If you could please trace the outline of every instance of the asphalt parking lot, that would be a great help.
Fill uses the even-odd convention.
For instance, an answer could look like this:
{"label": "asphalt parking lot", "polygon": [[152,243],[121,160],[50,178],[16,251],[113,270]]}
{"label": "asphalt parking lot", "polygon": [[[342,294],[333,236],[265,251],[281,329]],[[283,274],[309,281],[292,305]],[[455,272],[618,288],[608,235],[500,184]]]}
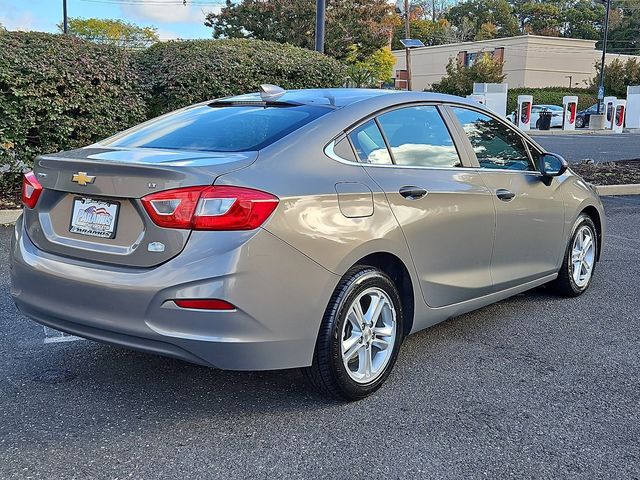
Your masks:
{"label": "asphalt parking lot", "polygon": [[535,131],[531,134],[537,142],[549,151],[560,154],[570,162],[574,163],[588,159],[600,162],[636,159],[640,159],[640,133],[609,134],[605,135],[569,134],[539,135]]}
{"label": "asphalt parking lot", "polygon": [[43,345],[43,328],[19,314],[10,299],[7,260],[11,229],[0,226],[0,479],[25,478],[227,478],[585,478],[638,479],[640,473],[640,196],[605,199],[609,225],[605,254],[591,289],[579,299],[558,299],[539,289],[448,321],[408,338],[388,384],[372,398],[348,405],[326,400],[309,391],[298,371],[251,373],[224,372],[86,341]]}

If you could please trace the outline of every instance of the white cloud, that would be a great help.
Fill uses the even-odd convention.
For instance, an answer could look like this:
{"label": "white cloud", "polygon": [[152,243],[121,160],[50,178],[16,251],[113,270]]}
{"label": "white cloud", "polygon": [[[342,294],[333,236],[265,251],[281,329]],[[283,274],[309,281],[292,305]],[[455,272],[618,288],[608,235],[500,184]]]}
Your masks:
{"label": "white cloud", "polygon": [[[142,21],[148,21],[162,23],[203,23],[206,15],[209,11],[219,11],[220,7],[214,6],[208,7],[176,4],[176,0],[156,0],[155,4],[125,5],[121,7],[126,16],[130,16]],[[167,5],[162,5],[162,3],[167,3]]]}
{"label": "white cloud", "polygon": [[175,32],[161,28],[157,28],[157,33],[161,41],[173,40],[181,38],[180,35]]}
{"label": "white cloud", "polygon": [[8,30],[30,31],[36,29],[36,19],[32,12],[20,12],[10,9],[1,13],[0,14],[0,23]]}

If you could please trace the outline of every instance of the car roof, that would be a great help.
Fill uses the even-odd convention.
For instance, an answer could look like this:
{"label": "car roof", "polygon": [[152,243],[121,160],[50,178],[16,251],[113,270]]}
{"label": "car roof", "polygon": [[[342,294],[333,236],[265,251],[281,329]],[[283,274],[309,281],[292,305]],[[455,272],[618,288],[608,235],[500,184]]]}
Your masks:
{"label": "car roof", "polygon": [[[406,101],[408,96],[415,101],[434,101],[463,103],[477,105],[479,104],[460,97],[430,92],[408,92],[403,90],[348,88],[321,88],[313,89],[286,90],[281,94],[271,99],[269,103],[288,103],[310,105],[321,105],[339,109],[362,101],[386,98],[392,103],[394,98],[398,101]],[[259,92],[245,94],[218,99],[217,102],[232,103],[261,103],[263,100]]]}
{"label": "car roof", "polygon": [[[398,92],[393,90],[371,89],[345,88],[328,88],[324,89],[308,89],[284,90],[282,94],[275,96],[270,101],[274,103],[289,103],[323,105],[336,108],[340,108],[365,99],[388,94],[392,94]],[[220,100],[226,102],[235,102],[242,103],[254,102],[258,103],[263,101],[260,92],[253,92],[251,93],[229,97]]]}

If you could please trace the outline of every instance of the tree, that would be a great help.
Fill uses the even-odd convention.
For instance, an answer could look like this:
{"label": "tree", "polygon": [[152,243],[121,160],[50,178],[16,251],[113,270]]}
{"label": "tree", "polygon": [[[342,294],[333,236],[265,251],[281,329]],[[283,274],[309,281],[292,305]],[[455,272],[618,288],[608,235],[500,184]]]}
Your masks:
{"label": "tree", "polygon": [[[205,25],[212,28],[214,38],[253,38],[291,44],[311,49],[314,47],[315,25],[315,0],[245,0],[235,3],[229,0],[219,13],[207,13]],[[401,21],[394,13],[393,8],[386,0],[333,0],[327,4],[325,49],[326,53],[340,59],[345,58],[349,52],[348,47],[353,44],[358,45],[358,54],[361,60],[388,44],[394,25]]]}
{"label": "tree", "polygon": [[355,87],[377,87],[382,83],[390,81],[392,77],[395,59],[389,47],[383,47],[361,61],[357,46],[352,45],[349,50],[346,60],[349,65],[347,73],[351,84]]}
{"label": "tree", "polygon": [[483,24],[491,24],[495,26],[495,31],[496,37],[505,37],[518,35],[521,33],[519,29],[517,20],[513,13],[513,9],[507,0],[466,0],[450,8],[445,17],[455,28],[464,28],[466,23],[472,27],[462,40],[465,41],[472,40],[487,33],[486,27],[483,34]]}
{"label": "tree", "polygon": [[609,52],[616,53],[640,54],[640,0],[628,0],[627,2],[618,4],[621,5],[612,12],[610,23],[609,40],[607,48]]}
{"label": "tree", "polygon": [[579,0],[571,3],[571,7],[563,11],[562,15],[565,20],[563,27],[563,36],[570,38],[578,38],[596,40],[600,39],[602,35],[602,26],[604,15],[604,6],[596,2],[589,0]]}
{"label": "tree", "polygon": [[[640,85],[640,61],[630,58],[624,61],[617,58],[605,66],[605,90],[608,95],[613,95],[619,97],[626,97],[626,90],[628,85]],[[591,88],[596,89],[599,84],[600,62],[596,62],[596,76],[593,77],[590,84]]]}
{"label": "tree", "polygon": [[432,90],[438,92],[461,96],[465,96],[472,93],[473,89],[473,83],[501,83],[506,76],[503,72],[503,67],[504,63],[496,61],[487,53],[482,53],[471,66],[466,66],[451,57],[446,68],[447,75],[442,77],[441,81],[432,85]]}
{"label": "tree", "polygon": [[549,2],[544,3],[535,1],[530,1],[525,3],[520,4],[514,12],[520,19],[520,26],[523,32],[530,34],[549,36],[560,36],[560,32],[562,13],[560,7]]}
{"label": "tree", "polygon": [[481,25],[480,30],[475,36],[476,40],[486,40],[496,38],[498,33],[498,29],[496,25],[490,22],[486,22]]}
{"label": "tree", "polygon": [[[424,44],[429,46],[446,44],[456,40],[451,31],[451,26],[447,20],[443,19],[435,21],[419,18],[410,21],[410,29],[412,38],[421,40]],[[402,49],[403,47],[399,40],[405,38],[405,33],[404,24],[396,25],[393,33],[392,46],[393,49]]]}
{"label": "tree", "polygon": [[[138,49],[147,47],[160,40],[157,34],[157,29],[152,27],[141,27],[132,23],[128,23],[121,20],[90,18],[86,19],[76,18],[70,18],[68,22],[68,33],[75,36],[98,43],[105,44],[109,44],[130,49]],[[59,31],[63,32],[63,27],[60,23],[58,26]]]}

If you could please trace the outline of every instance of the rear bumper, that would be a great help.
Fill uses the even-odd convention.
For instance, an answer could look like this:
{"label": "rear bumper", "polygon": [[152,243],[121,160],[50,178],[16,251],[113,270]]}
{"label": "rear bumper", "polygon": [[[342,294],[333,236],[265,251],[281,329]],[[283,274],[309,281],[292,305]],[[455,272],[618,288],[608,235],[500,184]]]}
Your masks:
{"label": "rear bumper", "polygon": [[[12,295],[16,304],[25,315],[45,325],[83,337],[224,369],[241,370],[264,370],[310,366],[320,323],[329,298],[339,278],[263,229],[252,232],[194,232],[182,253],[166,263],[152,269],[138,269],[92,264],[47,253],[38,249],[24,232],[22,222],[18,220],[12,244],[11,263]],[[222,298],[235,305],[237,310],[228,312],[179,309],[171,300],[182,298]]]}

